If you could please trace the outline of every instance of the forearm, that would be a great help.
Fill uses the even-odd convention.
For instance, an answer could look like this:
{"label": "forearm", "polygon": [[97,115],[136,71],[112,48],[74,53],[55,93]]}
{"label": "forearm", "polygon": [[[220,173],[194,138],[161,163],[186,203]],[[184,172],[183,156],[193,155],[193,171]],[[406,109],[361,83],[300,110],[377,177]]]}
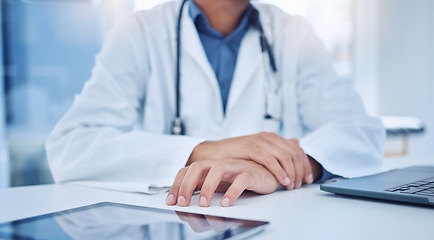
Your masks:
{"label": "forearm", "polygon": [[204,155],[202,154],[207,147],[208,143],[209,142],[205,141],[197,145],[193,150],[185,166],[189,166],[193,163],[200,160],[205,160],[204,157]]}
{"label": "forearm", "polygon": [[[87,181],[104,183],[105,182],[129,184],[141,183],[140,189],[133,191],[146,192],[148,185],[165,186],[170,186],[174,177],[179,169],[183,167],[185,160],[191,152],[192,147],[202,140],[186,137],[179,137],[135,131],[123,133],[115,129],[105,128],[85,128],[75,129],[66,135],[62,134],[63,127],[55,130],[48,140],[46,145],[48,158],[53,175],[56,182]],[[161,151],[161,142],[166,142],[165,151]]]}

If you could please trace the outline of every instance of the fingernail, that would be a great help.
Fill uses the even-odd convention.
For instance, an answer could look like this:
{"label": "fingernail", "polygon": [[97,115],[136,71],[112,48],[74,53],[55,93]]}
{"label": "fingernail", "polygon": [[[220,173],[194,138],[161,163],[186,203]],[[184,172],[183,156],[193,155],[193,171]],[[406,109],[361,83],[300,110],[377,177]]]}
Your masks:
{"label": "fingernail", "polygon": [[285,177],[284,182],[285,186],[288,185],[289,185],[290,181],[291,180],[287,177]]}
{"label": "fingernail", "polygon": [[202,206],[207,206],[207,201],[206,197],[202,196],[201,196],[199,201],[199,205]]}
{"label": "fingernail", "polygon": [[185,206],[186,202],[185,198],[182,196],[181,195],[178,199],[178,205],[181,206]]}
{"label": "fingernail", "polygon": [[223,207],[229,207],[229,202],[230,202],[229,198],[224,198],[221,203]]}
{"label": "fingernail", "polygon": [[174,198],[173,194],[169,194],[166,199],[166,203],[171,204],[173,203],[174,199]]}
{"label": "fingernail", "polygon": [[300,188],[302,184],[301,182],[298,182],[296,186],[296,188]]}
{"label": "fingernail", "polygon": [[290,184],[292,185],[289,186],[289,189],[293,189],[294,187],[294,182]]}
{"label": "fingernail", "polygon": [[311,173],[308,177],[308,181],[311,182],[313,182],[313,177]]}

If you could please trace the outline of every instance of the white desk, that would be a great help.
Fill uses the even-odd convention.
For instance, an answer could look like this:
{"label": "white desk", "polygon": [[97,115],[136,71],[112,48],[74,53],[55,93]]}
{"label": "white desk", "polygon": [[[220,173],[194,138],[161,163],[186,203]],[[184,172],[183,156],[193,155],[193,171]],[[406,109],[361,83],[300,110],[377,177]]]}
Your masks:
{"label": "white desk", "polygon": [[[201,208],[197,206],[198,196],[194,196],[191,206],[187,208],[173,207],[166,206],[164,202],[166,194],[152,195],[125,193],[95,189],[72,185],[49,185],[3,189],[0,190],[0,222],[8,221],[100,202],[112,202],[209,214],[227,217],[234,217],[266,220],[271,222],[264,232],[253,239],[395,239],[434,239],[434,208],[364,199],[342,197],[320,191],[318,185],[306,186],[298,190],[277,192],[267,195],[244,194],[231,208],[220,208],[219,203],[220,194],[215,198],[210,208]],[[385,169],[389,169],[393,166],[406,166],[410,164],[427,164],[434,165],[434,158],[425,157],[414,160],[404,159],[386,160]]]}

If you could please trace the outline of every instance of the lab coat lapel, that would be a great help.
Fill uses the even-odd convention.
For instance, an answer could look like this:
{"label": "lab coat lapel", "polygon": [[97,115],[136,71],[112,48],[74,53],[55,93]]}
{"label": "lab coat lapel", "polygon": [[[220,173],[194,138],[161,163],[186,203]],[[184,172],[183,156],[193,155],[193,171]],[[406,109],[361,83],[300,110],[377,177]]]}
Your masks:
{"label": "lab coat lapel", "polygon": [[[197,64],[199,69],[205,74],[207,80],[211,85],[216,96],[220,96],[220,92],[217,79],[215,73],[210,64],[205,52],[195,25],[190,16],[189,15],[189,3],[187,3],[183,11],[183,16],[181,26],[181,42],[182,48],[181,55],[181,59],[183,59],[182,54],[188,55]],[[182,60],[181,62],[181,70],[182,68]],[[221,98],[220,101],[221,104]]]}
{"label": "lab coat lapel", "polygon": [[252,27],[246,34],[242,41],[238,56],[234,75],[230,91],[227,108],[226,112],[229,114],[231,110],[234,106],[246,87],[254,78],[255,73],[257,73],[259,69],[263,67],[261,63],[262,59],[262,55],[260,47],[259,38],[259,33],[255,30]]}

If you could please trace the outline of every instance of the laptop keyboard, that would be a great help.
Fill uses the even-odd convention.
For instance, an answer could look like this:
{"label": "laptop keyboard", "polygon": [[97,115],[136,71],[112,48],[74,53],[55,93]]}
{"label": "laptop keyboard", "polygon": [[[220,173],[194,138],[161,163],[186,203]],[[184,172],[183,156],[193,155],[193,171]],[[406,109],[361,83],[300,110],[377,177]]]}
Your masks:
{"label": "laptop keyboard", "polygon": [[388,192],[400,193],[411,194],[427,196],[434,196],[434,178],[424,180],[415,182],[412,183],[399,186],[392,188],[384,190]]}

